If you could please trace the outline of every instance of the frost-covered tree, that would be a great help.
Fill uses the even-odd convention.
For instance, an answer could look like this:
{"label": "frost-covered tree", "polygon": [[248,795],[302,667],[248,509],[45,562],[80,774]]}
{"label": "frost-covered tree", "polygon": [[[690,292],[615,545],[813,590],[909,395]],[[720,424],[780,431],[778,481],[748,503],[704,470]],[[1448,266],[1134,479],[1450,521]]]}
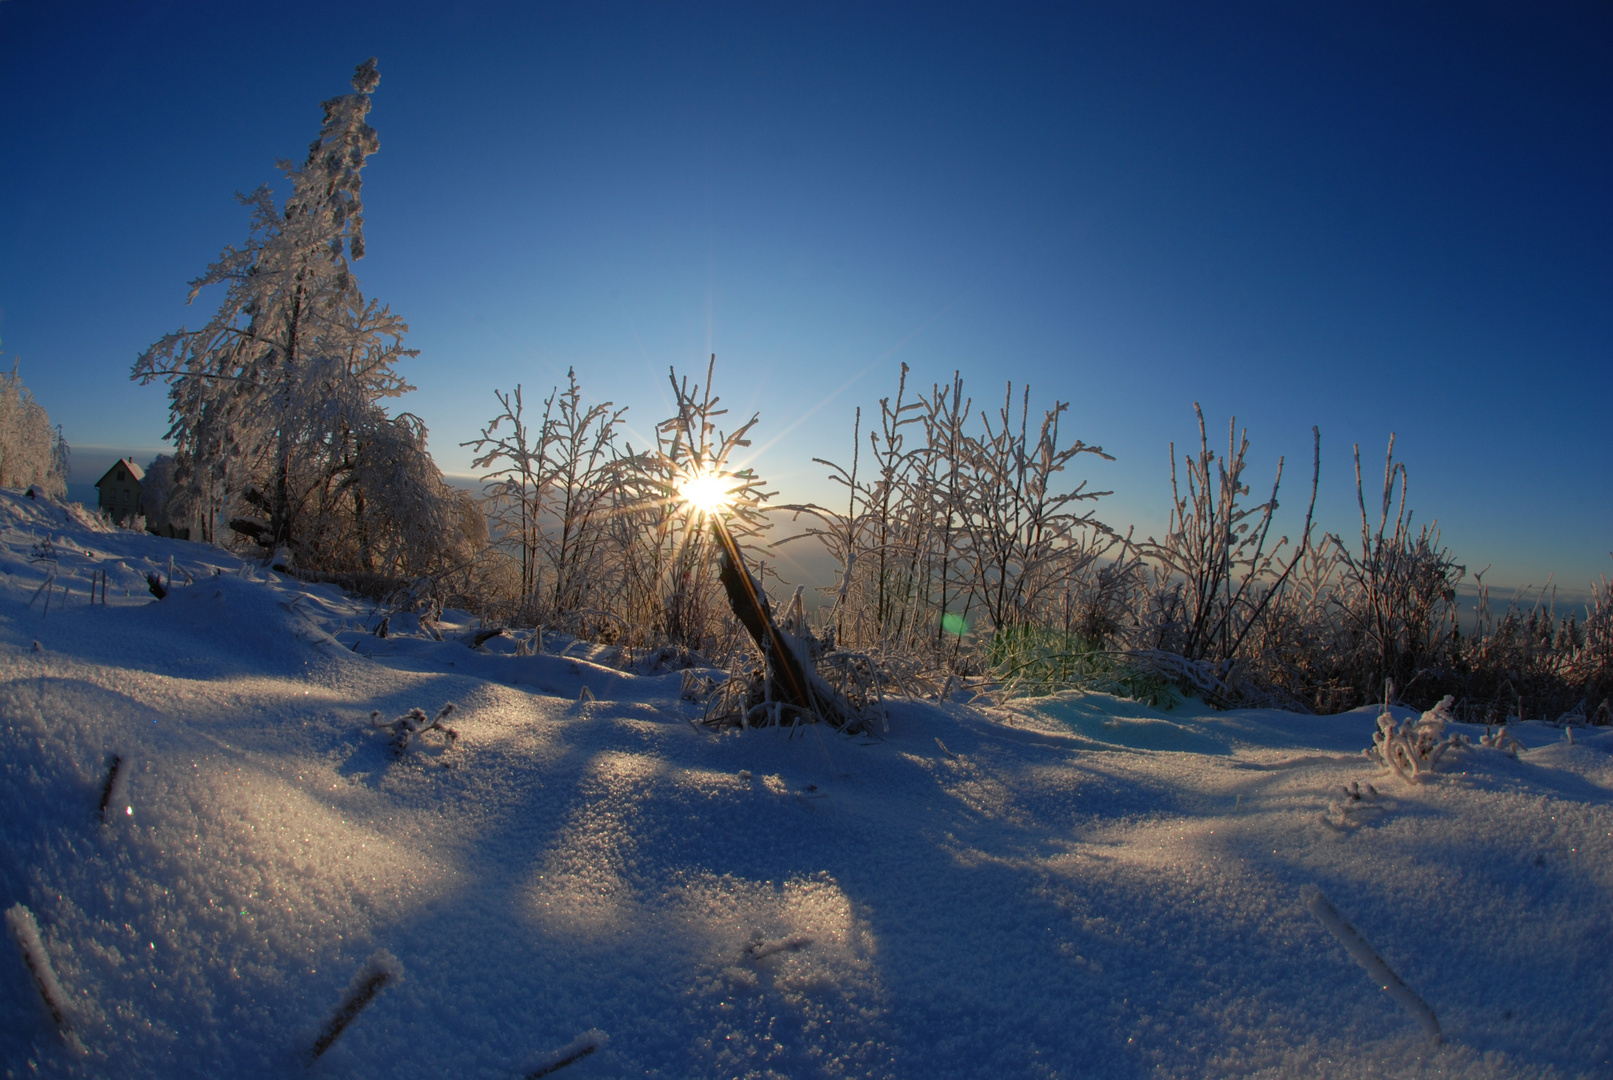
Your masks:
{"label": "frost-covered tree", "polygon": [[148,529],[161,535],[170,535],[173,531],[166,511],[175,490],[174,476],[175,460],[172,454],[158,454],[144,468],[144,476],[140,483],[141,493],[140,501],[147,521]]}
{"label": "frost-covered tree", "polygon": [[15,361],[10,374],[0,373],[0,486],[19,488],[36,486],[47,495],[58,498],[66,497],[69,448],[57,429],[51,425],[45,409],[37,403],[22,382]]}
{"label": "frost-covered tree", "polygon": [[[391,417],[382,403],[411,389],[395,368],[399,360],[418,354],[402,344],[408,326],[388,308],[364,298],[349,263],[364,257],[361,173],[379,138],[365,121],[379,77],[373,58],[357,67],[351,93],[323,102],[324,123],[303,164],[279,162],[292,190],[280,208],[267,185],[239,199],[252,210],[251,233],[245,245],[227,248],[202,276],[191,282],[190,302],[210,286],[223,285],[225,297],[213,318],[198,330],[181,329],[162,338],[136,360],[132,378],[170,384],[171,440],[176,445],[174,518],[200,519],[203,538],[212,539],[213,522],[224,513],[234,531],[269,549],[288,547],[304,565],[389,571],[423,568],[462,542],[460,499],[447,488],[425,448],[425,429],[415,416]],[[432,539],[421,532],[451,522],[449,532]]]}

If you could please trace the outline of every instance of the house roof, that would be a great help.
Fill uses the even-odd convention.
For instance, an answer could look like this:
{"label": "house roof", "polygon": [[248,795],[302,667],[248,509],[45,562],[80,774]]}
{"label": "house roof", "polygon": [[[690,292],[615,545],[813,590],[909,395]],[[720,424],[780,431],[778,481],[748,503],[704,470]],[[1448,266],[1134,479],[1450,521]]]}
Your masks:
{"label": "house roof", "polygon": [[138,483],[144,479],[144,473],[142,468],[134,462],[133,458],[123,458],[109,469],[94,485],[98,488],[112,478],[114,473],[120,466],[127,470],[133,480]]}

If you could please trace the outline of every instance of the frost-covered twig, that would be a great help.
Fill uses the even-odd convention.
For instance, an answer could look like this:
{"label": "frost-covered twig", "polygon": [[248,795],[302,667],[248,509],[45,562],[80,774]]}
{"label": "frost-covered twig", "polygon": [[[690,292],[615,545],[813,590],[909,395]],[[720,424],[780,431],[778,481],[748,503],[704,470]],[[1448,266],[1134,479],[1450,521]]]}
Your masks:
{"label": "frost-covered twig", "polygon": [[306,1063],[310,1065],[325,1053],[341,1034],[374,999],[387,983],[402,981],[403,969],[399,961],[386,950],[378,950],[354,976],[339,1002],[310,1048]]}
{"label": "frost-covered twig", "polygon": [[1330,802],[1328,809],[1320,818],[1323,823],[1336,831],[1344,832],[1359,825],[1358,816],[1382,813],[1385,808],[1378,802],[1379,794],[1370,782],[1363,786],[1359,781],[1353,781],[1340,789],[1344,798]]}
{"label": "frost-covered twig", "polygon": [[451,702],[444,705],[434,717],[429,719],[423,710],[415,707],[387,724],[379,723],[380,711],[375,709],[371,714],[371,726],[389,729],[392,733],[392,746],[395,756],[400,757],[407,751],[417,736],[432,731],[440,733],[442,740],[442,749],[447,750],[457,743],[459,732],[443,722],[457,707]]}
{"label": "frost-covered twig", "polygon": [[1438,1043],[1443,1039],[1436,1016],[1430,1008],[1384,961],[1360,933],[1344,919],[1319,888],[1312,886],[1302,890],[1301,897],[1309,910],[1367,972],[1375,984],[1386,992],[1421,1024],[1433,1042]]}
{"label": "frost-covered twig", "polygon": [[813,938],[803,935],[794,935],[772,942],[767,941],[758,933],[745,951],[745,957],[750,960],[759,960],[779,953],[798,951],[812,944]]}
{"label": "frost-covered twig", "polygon": [[68,997],[58,980],[44,947],[37,923],[31,911],[20,902],[6,911],[6,923],[27,967],[39,994],[63,1042],[75,1053],[84,1053],[84,1048],[73,1029],[67,1009]]}
{"label": "frost-covered twig", "polygon": [[1418,782],[1428,773],[1432,772],[1446,750],[1468,746],[1466,739],[1458,734],[1445,735],[1445,725],[1453,719],[1453,697],[1447,694],[1437,705],[1414,720],[1408,719],[1396,726],[1389,710],[1388,694],[1377,721],[1378,730],[1373,737],[1373,746],[1363,752],[1369,759],[1390,768],[1409,782]]}
{"label": "frost-covered twig", "polygon": [[546,1054],[535,1063],[535,1068],[526,1074],[525,1080],[535,1080],[552,1074],[596,1052],[608,1044],[609,1038],[605,1033],[597,1029],[591,1029],[583,1033],[566,1045]]}

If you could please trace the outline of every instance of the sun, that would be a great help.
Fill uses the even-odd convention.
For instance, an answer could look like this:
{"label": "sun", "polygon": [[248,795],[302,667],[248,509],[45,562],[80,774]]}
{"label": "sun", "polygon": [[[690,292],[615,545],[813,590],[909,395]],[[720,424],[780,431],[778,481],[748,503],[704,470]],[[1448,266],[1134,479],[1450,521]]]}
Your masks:
{"label": "sun", "polygon": [[701,471],[687,477],[678,484],[678,495],[692,507],[706,514],[715,514],[725,510],[734,502],[734,493],[723,475],[710,471]]}

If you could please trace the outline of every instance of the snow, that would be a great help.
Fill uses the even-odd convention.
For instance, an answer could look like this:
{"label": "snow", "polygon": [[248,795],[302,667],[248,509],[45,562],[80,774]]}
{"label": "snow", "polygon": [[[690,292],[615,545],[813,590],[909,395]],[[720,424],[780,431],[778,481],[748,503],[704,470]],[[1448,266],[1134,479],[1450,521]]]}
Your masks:
{"label": "snow", "polygon": [[[0,491],[0,906],[30,911],[84,1054],[65,1045],[17,948],[0,958],[0,1054],[7,1076],[524,1077],[573,1056],[552,1075],[683,1077],[1613,1076],[1613,732],[1515,724],[1522,750],[1453,748],[1416,784],[1368,761],[1375,711],[1311,718],[1264,710],[1214,714],[1189,700],[1166,712],[1103,696],[1070,694],[1001,706],[896,702],[881,737],[850,739],[819,727],[715,734],[698,728],[679,673],[640,675],[612,667],[609,649],[507,634],[470,649],[474,620],[450,611],[432,636],[402,613],[379,638],[376,605],[252,567],[213,547],[105,529],[63,505]],[[1442,1044],[1377,986],[1306,904],[1315,888],[1439,1021]],[[395,753],[392,719],[453,704],[454,739],[423,737]],[[390,973],[310,1066],[312,1045],[378,970]],[[177,578],[166,600],[152,597],[145,575],[168,576]],[[104,824],[99,809],[115,755],[122,761]],[[105,570],[108,603],[90,603],[90,575]]]}

